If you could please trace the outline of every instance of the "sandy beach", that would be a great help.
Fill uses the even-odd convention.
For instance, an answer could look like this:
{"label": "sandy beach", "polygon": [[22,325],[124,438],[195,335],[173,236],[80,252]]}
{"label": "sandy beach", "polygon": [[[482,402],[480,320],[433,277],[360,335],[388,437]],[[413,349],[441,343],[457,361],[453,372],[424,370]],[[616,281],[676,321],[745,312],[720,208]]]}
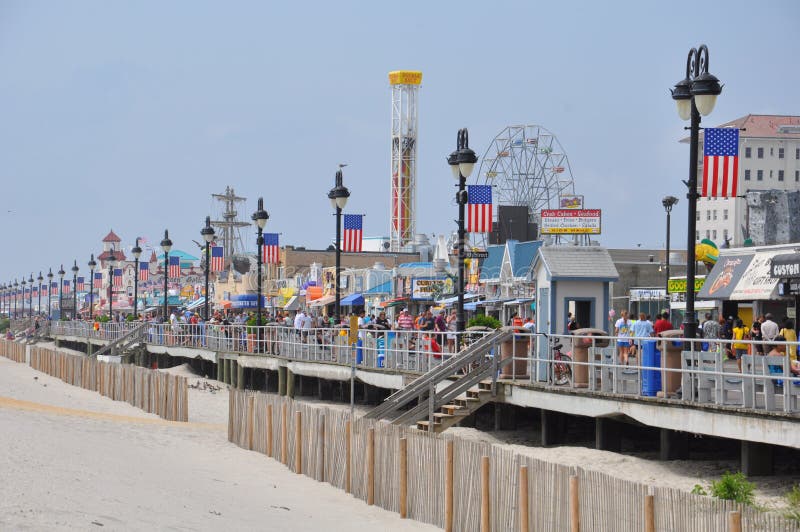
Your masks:
{"label": "sandy beach", "polygon": [[115,402],[0,357],[0,462],[4,482],[0,488],[0,530],[299,530],[353,531],[396,530],[437,530],[430,526],[400,518],[395,514],[370,506],[330,486],[290,472],[278,463],[259,454],[240,449],[226,440],[227,394],[191,389],[190,408],[193,413],[190,423],[169,423],[124,403]]}

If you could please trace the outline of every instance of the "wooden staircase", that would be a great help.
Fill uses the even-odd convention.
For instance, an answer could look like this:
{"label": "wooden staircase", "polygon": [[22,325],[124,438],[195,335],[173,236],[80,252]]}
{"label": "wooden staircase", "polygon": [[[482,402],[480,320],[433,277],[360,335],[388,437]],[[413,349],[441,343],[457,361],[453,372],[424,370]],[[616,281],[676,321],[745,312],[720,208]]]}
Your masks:
{"label": "wooden staircase", "polygon": [[[480,381],[477,385],[467,390],[464,394],[457,397],[450,403],[442,406],[439,410],[433,414],[434,422],[433,427],[433,431],[439,433],[458,423],[468,416],[474,413],[481,407],[486,404],[495,400],[497,393],[493,396],[492,393],[492,380],[488,379]],[[419,420],[416,425],[419,430],[430,431],[430,425],[428,420]]]}

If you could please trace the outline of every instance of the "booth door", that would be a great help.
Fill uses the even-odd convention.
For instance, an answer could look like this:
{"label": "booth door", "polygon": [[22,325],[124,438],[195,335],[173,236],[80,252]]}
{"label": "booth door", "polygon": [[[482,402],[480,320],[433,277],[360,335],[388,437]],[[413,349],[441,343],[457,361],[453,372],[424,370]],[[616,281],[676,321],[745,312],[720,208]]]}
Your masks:
{"label": "booth door", "polygon": [[[542,287],[538,289],[536,308],[536,322],[537,332],[549,334],[552,332],[551,327],[549,287]],[[549,357],[549,343],[546,337],[537,336],[537,352],[539,360],[547,360]],[[547,362],[538,362],[536,370],[536,376],[537,380],[547,382]]]}

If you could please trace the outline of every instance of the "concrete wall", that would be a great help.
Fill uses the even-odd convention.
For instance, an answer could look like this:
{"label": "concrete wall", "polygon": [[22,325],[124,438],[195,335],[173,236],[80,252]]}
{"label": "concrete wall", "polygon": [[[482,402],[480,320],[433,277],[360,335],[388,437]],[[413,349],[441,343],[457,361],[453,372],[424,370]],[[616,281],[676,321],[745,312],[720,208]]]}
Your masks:
{"label": "concrete wall", "polygon": [[768,191],[747,192],[746,199],[749,211],[749,221],[750,235],[755,245],[768,245],[783,244],[800,241],[800,225],[796,221],[797,214],[800,210],[800,191],[766,190]]}

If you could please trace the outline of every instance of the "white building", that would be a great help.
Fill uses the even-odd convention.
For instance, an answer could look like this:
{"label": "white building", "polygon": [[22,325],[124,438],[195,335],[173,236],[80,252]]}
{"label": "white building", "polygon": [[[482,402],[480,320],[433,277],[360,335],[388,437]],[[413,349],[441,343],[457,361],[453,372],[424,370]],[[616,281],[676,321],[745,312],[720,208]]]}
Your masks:
{"label": "white building", "polygon": [[[745,199],[741,196],[748,192],[763,190],[800,190],[800,116],[760,115],[751,114],[716,127],[740,127],[739,164],[737,198],[724,199],[700,198],[697,205],[697,228],[696,237],[698,241],[705,238],[712,240],[721,248],[728,239],[730,247],[738,247],[744,244],[745,231],[749,231],[748,209]],[[699,150],[698,186],[702,186],[703,166],[703,138],[701,130]]]}

